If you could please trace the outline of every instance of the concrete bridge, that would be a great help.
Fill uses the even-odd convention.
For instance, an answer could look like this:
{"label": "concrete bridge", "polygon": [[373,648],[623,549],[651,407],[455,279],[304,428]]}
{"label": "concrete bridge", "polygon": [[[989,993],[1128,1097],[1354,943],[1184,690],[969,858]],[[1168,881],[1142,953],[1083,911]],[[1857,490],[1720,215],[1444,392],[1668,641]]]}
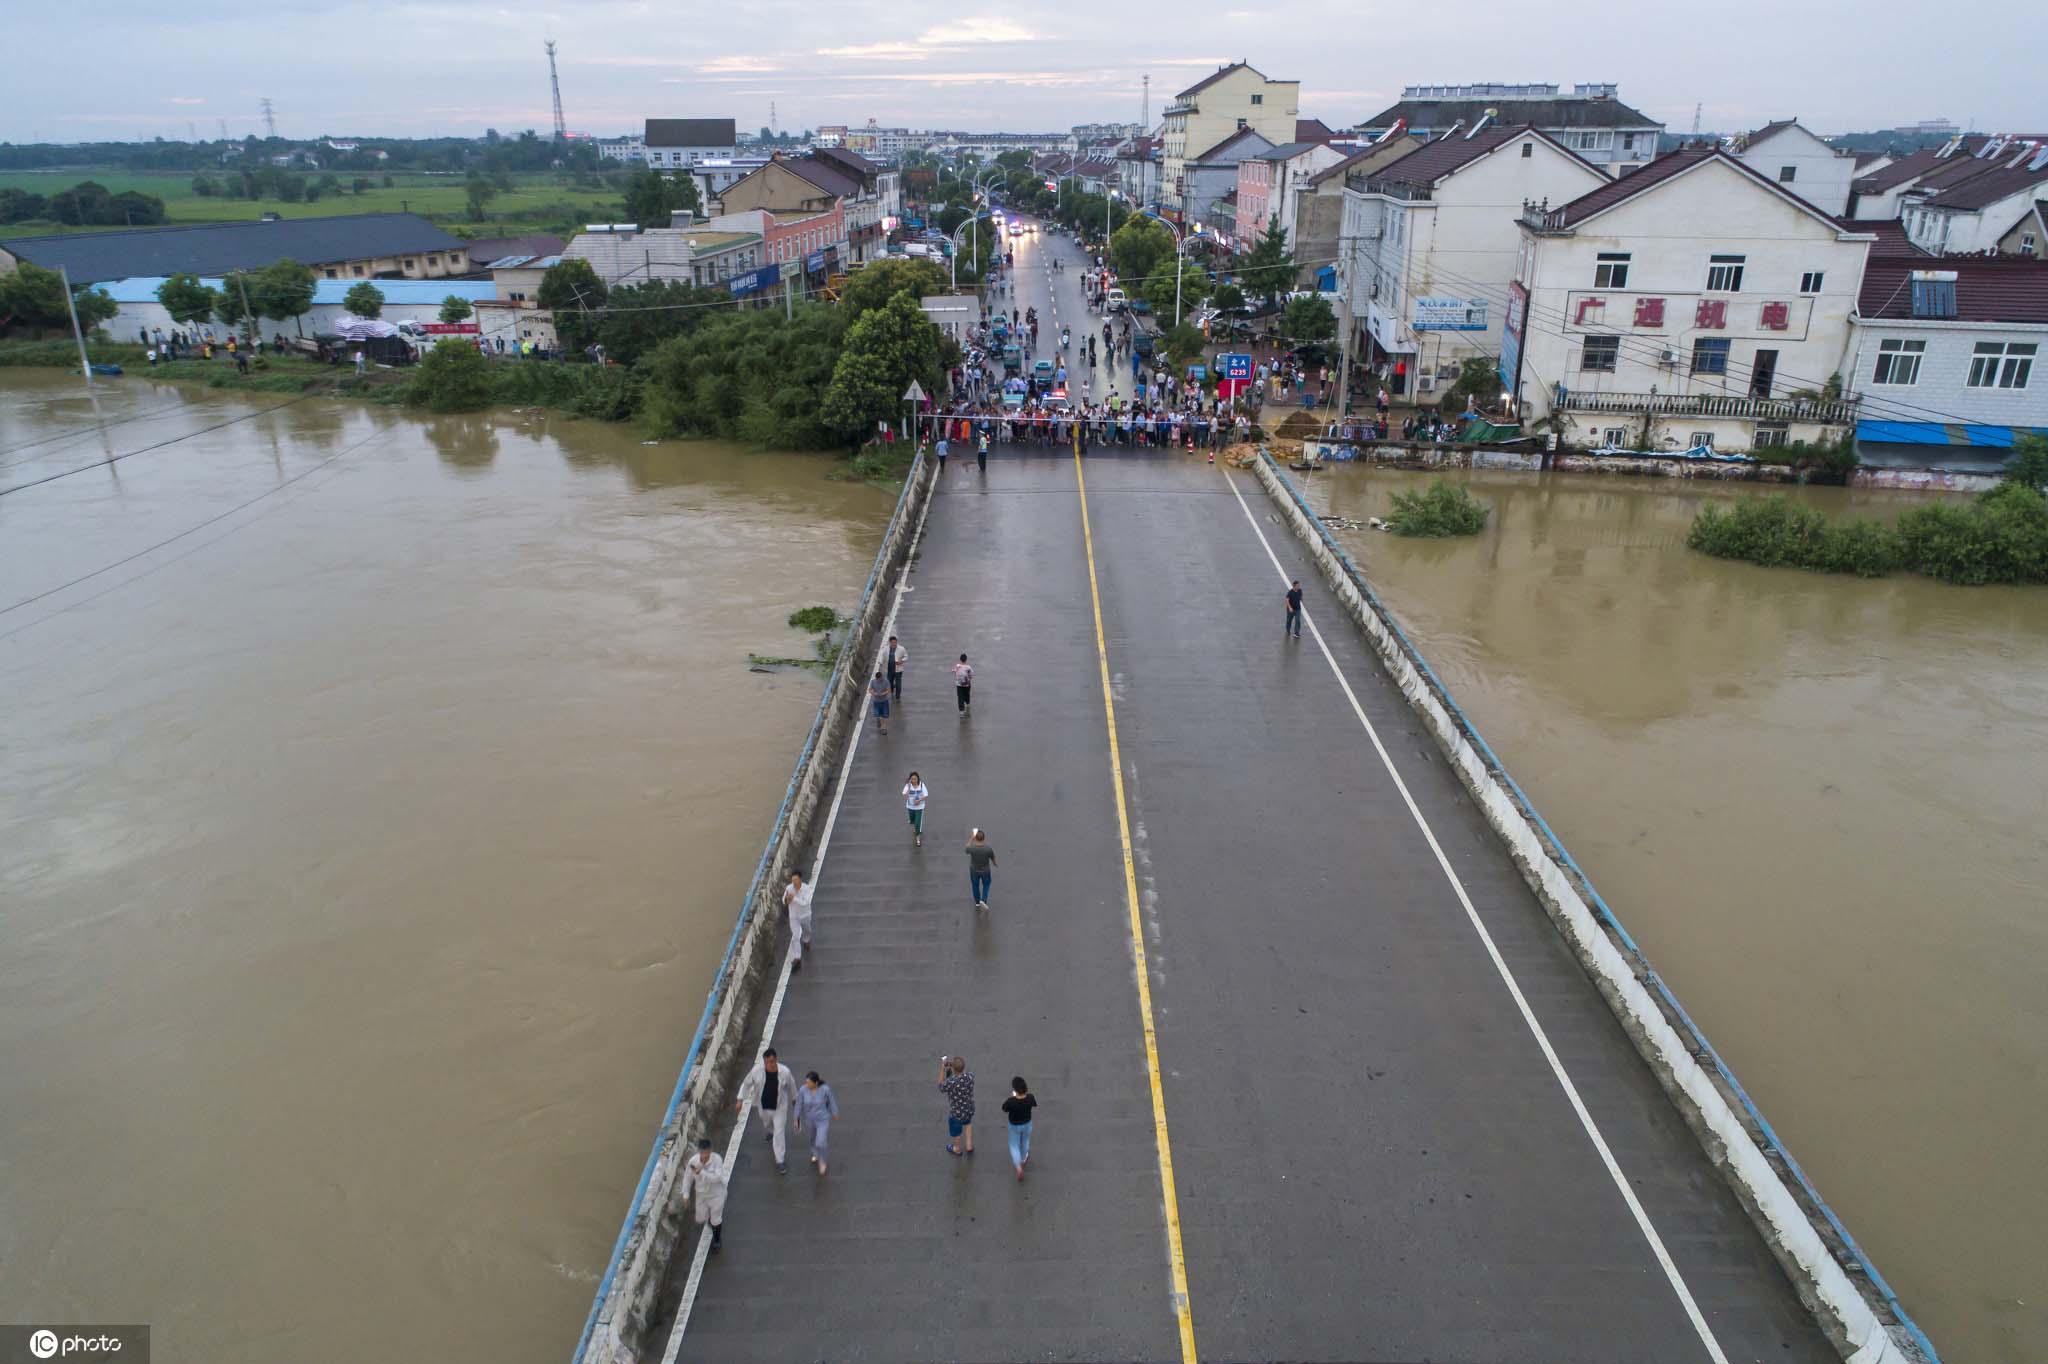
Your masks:
{"label": "concrete bridge", "polygon": [[[792,977],[780,928],[760,924],[751,1004],[732,1007],[723,1065],[707,1046],[698,1125],[735,1158],[719,1256],[710,1259],[692,1227],[667,1257],[639,1253],[659,1238],[659,1197],[621,1248],[649,1279],[632,1332],[609,1274],[587,1357],[702,1360],[1052,1360],[1875,1361],[1929,1358],[1868,1282],[1764,1151],[1710,1152],[1698,1130],[1748,1140],[1689,1043],[1655,1063],[1657,1018],[1601,972],[1601,944],[1569,941],[1540,875],[1432,720],[1421,689],[1356,622],[1363,601],[1274,480],[1165,453],[1071,454],[1000,446],[985,475],[957,457],[930,498],[913,567],[863,648],[893,628],[912,658],[886,738],[868,721],[836,767],[831,801],[802,842],[817,868],[815,942]],[[839,1096],[829,1179],[813,1175],[796,1137],[782,1176],[756,1130],[733,1134],[729,1079],[770,1039],[795,1071],[819,1070]],[[939,1054],[964,1054],[980,1083],[975,1157],[948,1156]],[[1017,1074],[1040,1099],[1028,1179],[1012,1176],[999,1103]],[[999,850],[990,911],[972,907],[962,843],[976,825]],[[913,848],[899,787],[914,768],[931,790],[924,847]],[[947,666],[964,651],[977,669],[972,717],[957,714]],[[1297,578],[1307,593],[1303,638],[1283,636],[1282,593]],[[694,1145],[695,1128],[677,1120],[667,1158]]]}

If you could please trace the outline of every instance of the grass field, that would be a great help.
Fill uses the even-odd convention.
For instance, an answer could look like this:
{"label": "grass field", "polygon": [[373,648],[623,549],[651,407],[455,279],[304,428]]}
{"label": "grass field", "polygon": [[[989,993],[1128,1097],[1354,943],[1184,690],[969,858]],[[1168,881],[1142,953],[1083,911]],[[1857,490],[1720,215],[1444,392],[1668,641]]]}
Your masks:
{"label": "grass field", "polygon": [[[481,224],[468,221],[464,175],[393,173],[393,187],[383,187],[380,173],[364,173],[373,185],[359,196],[346,190],[356,173],[336,172],[344,191],[307,204],[199,196],[191,190],[192,173],[145,173],[69,169],[54,171],[0,171],[0,188],[18,188],[49,197],[83,180],[93,180],[116,194],[132,190],[164,199],[171,225],[257,220],[268,210],[290,219],[376,212],[412,211],[470,236],[492,236],[550,225],[565,226],[614,217],[624,201],[617,191],[575,189],[553,174],[514,175],[510,191],[500,190]],[[55,232],[109,230],[68,228],[44,221],[0,226],[0,236],[29,236]]]}

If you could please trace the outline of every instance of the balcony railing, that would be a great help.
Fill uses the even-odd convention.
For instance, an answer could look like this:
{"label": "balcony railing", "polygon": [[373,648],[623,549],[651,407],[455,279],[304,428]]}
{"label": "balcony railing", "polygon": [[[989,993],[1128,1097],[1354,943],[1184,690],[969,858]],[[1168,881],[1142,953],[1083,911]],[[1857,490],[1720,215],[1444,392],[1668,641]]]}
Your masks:
{"label": "balcony railing", "polygon": [[1384,195],[1388,197],[1410,202],[1429,202],[1432,198],[1431,187],[1384,177],[1360,175],[1354,171],[1346,175],[1346,187],[1363,193]]}
{"label": "balcony railing", "polygon": [[1556,232],[1564,230],[1567,225],[1563,208],[1549,208],[1547,200],[1541,203],[1524,201],[1520,221],[1533,230],[1541,232]]}
{"label": "balcony railing", "polygon": [[1679,394],[1573,391],[1568,386],[1556,406],[1564,412],[1639,416],[1645,413],[1678,417],[1713,417],[1768,421],[1800,422],[1841,425],[1856,422],[1860,399],[1854,396],[1836,400],[1797,398],[1763,398],[1717,394]]}

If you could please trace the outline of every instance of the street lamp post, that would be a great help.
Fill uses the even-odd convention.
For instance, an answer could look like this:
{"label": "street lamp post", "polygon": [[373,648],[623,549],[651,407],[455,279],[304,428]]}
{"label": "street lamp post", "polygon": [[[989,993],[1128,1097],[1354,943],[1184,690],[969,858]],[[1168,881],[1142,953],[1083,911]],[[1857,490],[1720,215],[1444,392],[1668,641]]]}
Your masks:
{"label": "street lamp post", "polygon": [[984,182],[996,178],[1000,171],[990,171],[986,175],[977,177],[972,181],[973,191],[970,197],[970,216],[971,255],[976,263],[979,263],[978,240],[978,220],[979,214],[975,212],[976,202],[982,195]]}

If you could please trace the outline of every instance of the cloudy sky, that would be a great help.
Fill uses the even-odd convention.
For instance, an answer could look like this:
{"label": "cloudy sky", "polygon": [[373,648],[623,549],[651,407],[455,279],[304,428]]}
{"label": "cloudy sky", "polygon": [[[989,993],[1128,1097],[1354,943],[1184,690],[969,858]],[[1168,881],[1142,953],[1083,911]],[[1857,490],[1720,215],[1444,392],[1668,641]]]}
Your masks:
{"label": "cloudy sky", "polygon": [[2033,4],[2005,8],[1971,37],[1902,0],[1735,0],[1709,7],[1589,1],[1559,9],[1488,0],[1426,6],[1335,5],[1326,0],[1236,0],[1178,5],[1158,0],[1057,0],[1005,5],[756,0],[725,6],[602,0],[507,9],[494,3],[276,0],[255,6],[95,0],[10,7],[11,77],[0,93],[0,141],[209,136],[257,129],[259,99],[273,99],[282,136],[464,134],[550,126],[544,37],[559,41],[564,104],[571,129],[611,136],[651,116],[734,116],[747,129],[767,124],[772,100],[784,130],[832,123],[1053,130],[1081,122],[1138,119],[1141,74],[1151,74],[1154,119],[1165,98],[1222,62],[1242,58],[1272,77],[1303,81],[1302,112],[1341,127],[1392,103],[1404,82],[1619,81],[1622,100],[1683,131],[1700,103],[1704,128],[1725,132],[1792,115],[1825,134],[1947,117],[1987,131],[2039,131],[2048,121],[2038,63],[2048,44],[2048,12]]}

